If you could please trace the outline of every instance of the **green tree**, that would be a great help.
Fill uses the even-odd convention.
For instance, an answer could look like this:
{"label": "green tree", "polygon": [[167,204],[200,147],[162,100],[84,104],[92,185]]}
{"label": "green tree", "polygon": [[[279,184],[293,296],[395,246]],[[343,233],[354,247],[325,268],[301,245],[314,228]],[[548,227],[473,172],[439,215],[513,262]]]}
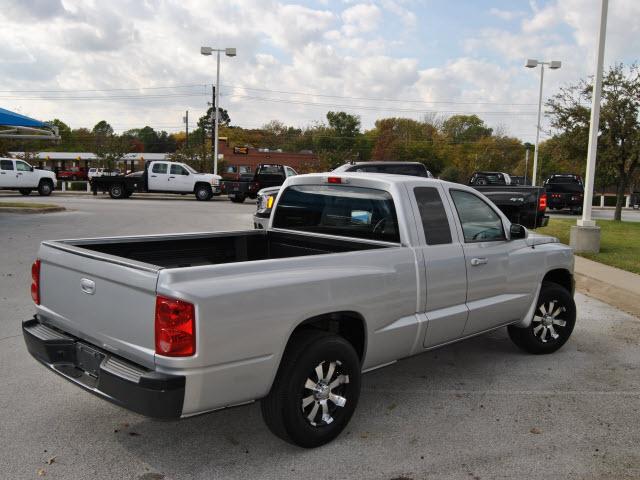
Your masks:
{"label": "green tree", "polygon": [[[614,220],[620,221],[624,197],[638,168],[640,156],[640,68],[636,65],[626,68],[621,63],[609,68],[603,78],[597,159],[599,173],[605,177],[615,176],[616,192],[616,205]],[[561,148],[573,155],[574,150],[585,151],[588,144],[588,133],[590,118],[590,106],[592,95],[592,85],[585,79],[575,84],[561,89],[559,93],[547,102],[552,120],[552,126],[559,131],[558,139]]]}
{"label": "green tree", "polygon": [[442,124],[442,133],[454,143],[471,142],[477,141],[484,137],[488,137],[492,135],[492,129],[486,126],[483,120],[476,115],[454,115],[447,119]]}

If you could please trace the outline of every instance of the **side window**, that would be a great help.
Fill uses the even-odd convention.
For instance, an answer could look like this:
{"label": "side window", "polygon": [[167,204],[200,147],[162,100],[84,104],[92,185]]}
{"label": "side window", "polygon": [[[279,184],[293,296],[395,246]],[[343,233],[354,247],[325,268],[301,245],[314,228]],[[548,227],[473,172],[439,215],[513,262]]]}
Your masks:
{"label": "side window", "polygon": [[180,165],[176,164],[172,164],[170,168],[170,174],[175,175],[188,175],[188,173],[186,169]]}
{"label": "side window", "polygon": [[420,214],[427,244],[431,245],[448,244],[452,242],[450,227],[449,223],[443,203],[437,188],[433,187],[415,187],[414,191]]}
{"label": "side window", "polygon": [[14,169],[12,160],[0,160],[0,170],[9,170],[13,171]]}
{"label": "side window", "polygon": [[165,174],[167,173],[167,164],[165,163],[154,163],[153,167],[152,168],[152,173]]}
{"label": "side window", "polygon": [[16,161],[16,167],[17,171],[27,172],[31,171],[31,166],[25,162],[21,161]]}
{"label": "side window", "polygon": [[469,192],[457,190],[450,190],[451,196],[455,205],[463,230],[465,242],[496,241],[505,239],[503,227],[501,219],[498,215],[487,203],[477,196]]}

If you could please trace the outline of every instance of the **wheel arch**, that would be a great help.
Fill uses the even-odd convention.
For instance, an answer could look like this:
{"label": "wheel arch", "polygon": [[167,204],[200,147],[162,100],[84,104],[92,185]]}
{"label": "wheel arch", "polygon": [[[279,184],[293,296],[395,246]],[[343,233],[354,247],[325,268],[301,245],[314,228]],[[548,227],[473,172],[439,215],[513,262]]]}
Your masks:
{"label": "wheel arch", "polygon": [[564,268],[557,268],[549,271],[545,274],[542,280],[544,282],[546,281],[555,283],[561,286],[566,289],[573,295],[575,288],[575,283],[573,275],[568,269]]}
{"label": "wheel arch", "polygon": [[197,180],[194,185],[193,192],[194,193],[197,191],[198,187],[202,186],[206,186],[213,190],[213,189],[210,183],[207,182],[202,180]]}
{"label": "wheel arch", "polygon": [[295,333],[303,329],[316,329],[336,334],[341,336],[347,340],[354,348],[362,364],[366,355],[367,339],[367,333],[366,322],[364,318],[360,313],[353,311],[338,311],[321,314],[311,317],[299,323],[291,332],[287,340],[285,348],[289,345]]}

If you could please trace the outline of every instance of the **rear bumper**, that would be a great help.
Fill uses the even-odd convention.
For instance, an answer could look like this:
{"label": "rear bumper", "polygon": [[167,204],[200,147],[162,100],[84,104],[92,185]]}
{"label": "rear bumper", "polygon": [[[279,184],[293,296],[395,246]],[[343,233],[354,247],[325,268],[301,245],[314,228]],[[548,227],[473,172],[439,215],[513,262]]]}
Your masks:
{"label": "rear bumper", "polygon": [[169,419],[181,417],[185,392],[185,377],[155,372],[115,356],[108,352],[48,326],[34,318],[22,323],[23,334],[28,351],[37,360],[51,370],[84,389],[115,404],[148,417]]}

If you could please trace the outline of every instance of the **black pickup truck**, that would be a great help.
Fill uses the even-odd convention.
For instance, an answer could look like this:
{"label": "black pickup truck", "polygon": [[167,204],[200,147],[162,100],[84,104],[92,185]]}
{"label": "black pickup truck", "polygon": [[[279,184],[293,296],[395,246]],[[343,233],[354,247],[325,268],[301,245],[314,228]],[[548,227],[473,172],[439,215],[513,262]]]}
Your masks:
{"label": "black pickup truck", "polygon": [[580,176],[573,174],[554,174],[545,180],[544,184],[548,198],[548,208],[556,210],[569,209],[572,214],[581,214],[583,205],[584,195],[584,186]]}
{"label": "black pickup truck", "polygon": [[229,199],[233,202],[240,203],[244,202],[247,197],[253,199],[257,198],[258,191],[264,188],[279,186],[283,184],[287,177],[294,176],[298,173],[292,168],[288,166],[276,164],[259,164],[254,173],[249,175],[241,174],[232,179],[224,179],[221,183],[221,192],[228,195]]}

